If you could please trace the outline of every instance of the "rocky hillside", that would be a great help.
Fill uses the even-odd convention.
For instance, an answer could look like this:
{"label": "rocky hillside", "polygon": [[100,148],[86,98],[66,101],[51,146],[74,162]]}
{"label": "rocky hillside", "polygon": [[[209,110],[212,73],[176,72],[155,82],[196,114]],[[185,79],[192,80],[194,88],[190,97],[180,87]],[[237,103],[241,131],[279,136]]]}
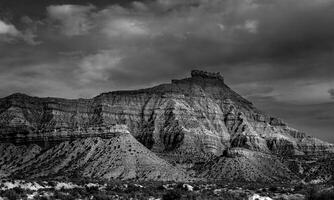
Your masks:
{"label": "rocky hillside", "polygon": [[127,180],[128,179],[150,180],[171,181],[180,181],[189,180],[185,172],[171,165],[151,152],[136,140],[133,137],[130,133],[117,133],[107,139],[103,139],[100,137],[91,137],[84,139],[78,139],[71,141],[65,141],[45,151],[37,145],[24,146],[17,146],[10,144],[0,144],[0,177],[12,176],[21,178],[52,177],[83,177],[92,178],[115,179]]}
{"label": "rocky hillside", "polygon": [[129,127],[130,131],[140,142],[153,151],[160,152],[173,151],[180,149],[182,153],[201,152],[211,152],[219,156],[228,147],[240,147],[263,152],[271,152],[279,154],[315,154],[334,150],[333,146],[329,144],[307,136],[303,133],[289,127],[281,120],[267,115],[259,111],[248,101],[229,88],[219,74],[197,71],[193,71],[191,78],[179,80],[172,80],[172,84],[164,84],[151,88],[132,91],[119,91],[102,94],[92,99],[69,100],[54,98],[42,98],[32,97],[22,94],[14,94],[0,100],[0,134],[2,138],[15,138],[19,135],[23,136],[31,134],[38,134],[42,135],[48,132],[69,132],[73,130],[85,130],[89,127],[102,125],[125,124]]}
{"label": "rocky hillside", "polygon": [[266,182],[272,182],[286,180],[284,181],[291,180],[298,178],[290,170],[288,167],[283,164],[275,157],[268,154],[263,153],[249,150],[241,148],[233,148],[224,156],[216,158],[206,163],[199,171],[201,171],[201,176],[206,178],[213,179],[225,180],[230,181]]}
{"label": "rocky hillside", "polygon": [[[212,163],[212,158],[234,154],[234,149],[240,152],[251,152],[253,159],[249,165],[254,166],[254,171],[264,171],[261,167],[253,164],[262,157],[260,155],[270,156],[267,160],[274,165],[276,161],[270,162],[278,156],[290,157],[295,156],[326,155],[334,152],[334,146],[330,144],[309,136],[290,127],[281,120],[263,113],[257,109],[248,101],[229,88],[224,82],[223,77],[218,73],[212,73],[194,70],[189,78],[178,80],[173,80],[169,83],[150,88],[130,91],[118,91],[101,94],[91,99],[85,99],[71,100],[55,98],[42,98],[32,97],[22,94],[14,94],[0,100],[0,141],[23,145],[37,144],[41,147],[46,149],[64,142],[62,145],[79,146],[80,141],[84,141],[92,137],[102,137],[108,131],[110,126],[119,125],[126,125],[133,136],[147,148],[156,153],[170,162],[183,165],[198,163]],[[243,153],[238,153],[238,161],[235,169],[243,170],[241,164],[250,161],[248,156]],[[230,161],[218,158],[223,171]],[[216,177],[211,169],[203,173],[209,177]],[[100,141],[105,148],[109,148],[105,139]],[[282,174],[291,173],[282,167]],[[35,148],[30,146],[27,150],[35,152]],[[81,139],[78,143],[70,143],[71,141]],[[90,134],[98,129],[98,135]],[[272,167],[270,163],[266,168]],[[242,161],[245,157],[246,161]]]}

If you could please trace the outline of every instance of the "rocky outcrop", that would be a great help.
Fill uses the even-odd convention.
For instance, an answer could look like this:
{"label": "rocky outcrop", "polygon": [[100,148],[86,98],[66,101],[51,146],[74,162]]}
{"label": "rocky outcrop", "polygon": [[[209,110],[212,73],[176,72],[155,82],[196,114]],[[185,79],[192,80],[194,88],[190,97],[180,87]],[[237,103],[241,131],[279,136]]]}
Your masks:
{"label": "rocky outcrop", "polygon": [[225,81],[224,80],[222,76],[219,72],[216,73],[204,71],[198,70],[192,70],[191,72],[191,76],[194,78],[199,77],[197,78],[210,79],[216,79],[221,81]]}
{"label": "rocky outcrop", "polygon": [[275,154],[280,155],[300,155],[305,154],[302,152],[298,152],[298,147],[296,146],[296,142],[294,142],[290,140],[287,139],[274,137],[267,140],[267,145],[270,150]]}
{"label": "rocky outcrop", "polygon": [[266,152],[264,153],[269,153],[269,150],[265,139],[257,135],[252,135],[238,134],[240,135],[235,135],[231,140],[231,147],[239,147],[255,151]]}
{"label": "rocky outcrop", "polygon": [[118,124],[128,125],[129,130],[133,136],[148,148],[154,152],[175,157],[183,157],[176,162],[195,162],[205,160],[207,156],[213,154],[220,157],[227,148],[238,147],[264,153],[271,153],[280,155],[325,154],[333,151],[333,145],[308,137],[303,133],[291,128],[282,120],[266,115],[257,109],[248,101],[229,88],[220,74],[200,71],[192,71],[191,77],[179,80],[174,80],[169,84],[164,84],[145,89],[129,91],[120,91],[105,93],[91,99],[70,100],[55,98],[40,98],[19,94],[9,96],[0,100],[0,141],[25,141],[30,144],[34,142],[29,139],[29,135],[37,135],[44,141],[59,130],[63,133],[59,138],[72,138],[73,132],[78,131],[84,134],[86,129],[97,126],[106,127]]}
{"label": "rocky outcrop", "polygon": [[252,151],[242,148],[233,148],[226,151],[224,156],[219,157],[211,161],[206,163],[200,171],[202,172],[200,176],[205,177],[209,179],[231,181],[263,182],[267,182],[287,180],[295,179],[296,177],[293,173],[274,156],[267,154],[261,153],[256,151]]}

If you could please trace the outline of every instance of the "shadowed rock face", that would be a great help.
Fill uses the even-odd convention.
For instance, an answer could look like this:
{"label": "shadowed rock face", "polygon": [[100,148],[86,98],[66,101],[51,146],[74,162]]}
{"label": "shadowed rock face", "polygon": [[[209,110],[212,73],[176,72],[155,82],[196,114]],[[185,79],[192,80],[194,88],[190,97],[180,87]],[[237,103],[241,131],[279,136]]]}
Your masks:
{"label": "shadowed rock face", "polygon": [[[160,153],[180,156],[185,160],[196,160],[205,158],[209,154],[220,155],[228,148],[243,148],[259,152],[290,155],[319,154],[333,152],[333,145],[321,141],[307,136],[303,133],[289,127],[282,120],[266,115],[255,108],[252,104],[225,85],[223,78],[220,74],[197,71],[192,71],[192,77],[179,80],[174,80],[169,84],[163,84],[152,88],[130,91],[119,91],[102,94],[92,99],[84,99],[72,100],[53,98],[40,98],[19,94],[14,94],[0,100],[0,140],[8,142],[15,141],[19,138],[28,138],[20,141],[29,141],[29,135],[42,135],[54,133],[61,140],[74,131],[84,132],[92,126],[110,126],[116,124],[126,124],[133,136],[148,148],[155,152]],[[76,136],[67,137],[75,140]]]}

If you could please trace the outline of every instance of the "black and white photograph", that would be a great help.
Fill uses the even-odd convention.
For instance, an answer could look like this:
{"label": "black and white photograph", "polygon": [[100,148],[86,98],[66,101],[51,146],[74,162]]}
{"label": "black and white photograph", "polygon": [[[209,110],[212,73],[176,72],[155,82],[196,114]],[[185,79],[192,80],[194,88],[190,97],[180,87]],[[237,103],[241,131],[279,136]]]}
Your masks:
{"label": "black and white photograph", "polygon": [[334,0],[0,0],[0,200],[334,200]]}

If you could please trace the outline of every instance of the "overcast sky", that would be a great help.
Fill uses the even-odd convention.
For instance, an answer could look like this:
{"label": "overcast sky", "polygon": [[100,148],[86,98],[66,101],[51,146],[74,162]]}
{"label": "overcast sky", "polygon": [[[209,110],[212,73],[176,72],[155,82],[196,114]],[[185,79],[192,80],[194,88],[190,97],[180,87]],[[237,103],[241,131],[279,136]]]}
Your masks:
{"label": "overcast sky", "polygon": [[120,0],[0,0],[0,98],[15,92],[20,92],[36,96],[53,96],[69,98],[90,98],[102,92],[123,89],[133,89],[151,86],[177,78],[187,77],[192,68],[221,72],[229,86],[253,102],[259,108],[283,119],[293,126],[327,141],[334,142],[334,50],[334,0],[160,0],[142,1]]}

